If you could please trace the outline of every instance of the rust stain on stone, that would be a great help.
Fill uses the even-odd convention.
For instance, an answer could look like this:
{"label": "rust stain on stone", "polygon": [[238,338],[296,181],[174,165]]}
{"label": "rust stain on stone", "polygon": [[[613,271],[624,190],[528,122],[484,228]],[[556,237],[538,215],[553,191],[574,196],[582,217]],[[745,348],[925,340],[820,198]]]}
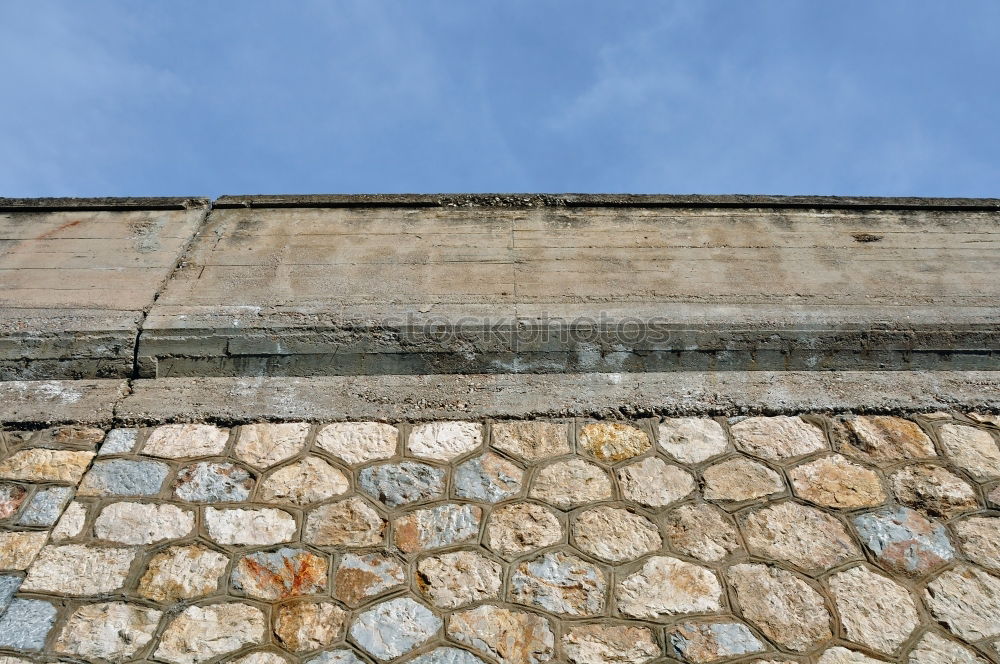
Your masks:
{"label": "rust stain on stone", "polygon": [[408,553],[420,549],[422,545],[417,520],[413,514],[396,522],[395,541],[397,547],[401,550]]}
{"label": "rust stain on stone", "polygon": [[66,426],[53,429],[48,436],[52,442],[62,444],[79,444],[92,445],[100,443],[104,439],[105,435],[103,430],[98,428],[78,426]]}
{"label": "rust stain on stone", "polygon": [[241,559],[234,575],[238,584],[248,595],[271,600],[280,600],[313,593],[325,588],[328,565],[325,559],[307,552],[292,552],[286,548],[274,553],[252,554]]}
{"label": "rust stain on stone", "polygon": [[27,490],[23,487],[15,484],[6,484],[0,484],[0,519],[4,519],[9,517],[14,514],[23,502],[27,494]]}
{"label": "rust stain on stone", "polygon": [[357,605],[371,594],[371,589],[377,586],[381,580],[380,576],[370,571],[355,568],[341,568],[337,573],[335,579],[335,597],[350,605]]}

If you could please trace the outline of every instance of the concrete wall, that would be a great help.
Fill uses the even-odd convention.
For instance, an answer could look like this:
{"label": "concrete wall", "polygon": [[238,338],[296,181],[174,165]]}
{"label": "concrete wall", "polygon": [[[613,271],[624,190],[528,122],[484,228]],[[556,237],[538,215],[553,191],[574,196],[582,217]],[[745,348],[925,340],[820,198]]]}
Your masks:
{"label": "concrete wall", "polygon": [[1000,205],[991,200],[716,197],[492,196],[360,196],[126,200],[0,201],[0,379],[24,379],[367,375],[448,373],[655,372],[683,370],[996,369],[999,343],[997,295],[1000,290],[997,223]]}

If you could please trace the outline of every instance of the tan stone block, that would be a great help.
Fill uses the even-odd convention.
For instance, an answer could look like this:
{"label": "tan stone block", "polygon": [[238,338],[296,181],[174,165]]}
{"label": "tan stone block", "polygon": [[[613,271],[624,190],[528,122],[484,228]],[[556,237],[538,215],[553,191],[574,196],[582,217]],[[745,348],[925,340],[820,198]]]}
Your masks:
{"label": "tan stone block", "polygon": [[572,530],[576,547],[586,553],[608,562],[619,563],[637,559],[644,555],[658,550],[663,543],[656,525],[644,517],[624,509],[609,507],[596,507],[578,514],[574,520]]}
{"label": "tan stone block", "polygon": [[278,607],[275,623],[275,633],[281,643],[285,648],[294,652],[313,650],[329,646],[339,639],[344,630],[348,616],[347,612],[330,602],[317,602],[300,601]]}
{"label": "tan stone block", "polygon": [[660,649],[649,629],[640,626],[622,625],[591,624],[570,626],[563,635],[561,641],[562,652],[572,664],[605,664],[609,662],[616,664],[643,664],[660,654]]}
{"label": "tan stone block", "polygon": [[346,553],[341,557],[333,581],[333,597],[353,607],[360,605],[369,599],[405,583],[406,575],[404,567],[396,558],[384,553],[374,553],[364,554]]}
{"label": "tan stone block", "polygon": [[84,605],[74,611],[67,620],[54,646],[56,652],[87,658],[97,658],[114,662],[126,661],[151,641],[162,615],[161,611],[122,602],[111,602]]}
{"label": "tan stone block", "polygon": [[210,537],[219,544],[256,545],[268,545],[289,542],[295,537],[297,526],[293,517],[285,511],[271,508],[247,509],[236,508],[230,509],[219,509],[207,506],[204,513],[204,520]]}
{"label": "tan stone block", "polygon": [[416,510],[394,520],[394,544],[405,553],[411,553],[454,545],[475,540],[478,536],[483,511],[479,506],[465,504],[445,504]]}
{"label": "tan stone block", "polygon": [[1000,578],[973,566],[961,564],[942,573],[929,583],[924,593],[925,602],[936,620],[954,634],[967,642],[975,642],[985,639],[1000,636]]}
{"label": "tan stone block", "polygon": [[526,421],[506,421],[493,423],[492,428],[492,443],[495,448],[531,463],[566,454],[571,451],[568,440],[568,425],[561,423]]}
{"label": "tan stone block", "polygon": [[220,577],[224,574],[228,563],[228,556],[198,544],[170,547],[153,556],[138,584],[138,595],[159,602],[171,603],[184,599],[191,599],[212,594],[218,589]]}
{"label": "tan stone block", "polygon": [[579,434],[579,441],[580,451],[602,461],[615,462],[629,459],[644,453],[651,448],[651,442],[648,435],[640,429],[631,425],[619,422],[595,422],[583,426]]}
{"label": "tan stone block", "polygon": [[797,417],[783,416],[773,417],[750,417],[733,424],[730,428],[736,447],[742,451],[769,460],[783,460],[801,456],[826,449],[827,445],[823,432],[817,427]]}
{"label": "tan stone block", "polygon": [[139,545],[148,544],[185,537],[193,530],[195,523],[194,512],[169,504],[153,504],[126,502],[120,502],[107,505],[95,520],[94,529],[96,537],[122,544]]}
{"label": "tan stone block", "polygon": [[478,422],[446,421],[414,425],[407,442],[407,454],[419,458],[441,461],[449,461],[474,451],[482,444],[482,427]]}
{"label": "tan stone block", "polygon": [[48,534],[44,532],[32,531],[15,531],[11,532],[0,532],[0,569],[18,571],[25,570],[30,565],[47,541]]}
{"label": "tan stone block", "polygon": [[664,534],[668,545],[680,553],[708,562],[714,562],[722,559],[741,548],[736,528],[725,514],[717,508],[706,504],[690,504],[681,506],[668,513],[664,519]]}
{"label": "tan stone block", "polygon": [[789,473],[795,495],[818,505],[839,509],[853,509],[861,507],[873,507],[885,503],[886,496],[879,477],[876,473],[862,466],[851,462],[841,455],[831,455],[794,467]]}
{"label": "tan stone block", "polygon": [[310,425],[299,421],[298,423],[269,423],[246,425],[239,427],[239,435],[234,451],[237,458],[259,469],[265,469],[292,457],[304,449]]}
{"label": "tan stone block", "polygon": [[396,427],[387,424],[375,422],[352,422],[350,423],[334,423],[322,427],[316,436],[316,446],[349,465],[358,465],[373,461],[387,459],[395,455],[398,447],[398,431]]}
{"label": "tan stone block", "polygon": [[726,575],[736,594],[736,602],[744,618],[756,626],[768,637],[783,647],[796,652],[805,652],[817,648],[832,638],[831,616],[824,603],[823,598],[814,588],[791,572],[771,566],[759,564],[742,564],[731,567]]}
{"label": "tan stone block", "polygon": [[952,518],[964,512],[978,509],[978,500],[974,489],[962,478],[946,469],[939,466],[920,464],[914,464],[893,472],[889,479],[893,492],[900,503],[934,517]]}
{"label": "tan stone block", "polygon": [[656,620],[675,615],[721,611],[722,588],[715,574],[706,568],[674,558],[665,556],[655,556],[648,559],[641,568],[623,579],[616,589],[616,597],[619,610],[624,614],[631,617],[650,620]]}
{"label": "tan stone block", "polygon": [[972,516],[953,524],[953,530],[957,534],[959,545],[969,560],[995,572],[1000,572],[1000,517],[988,516]]}
{"label": "tan stone block", "polygon": [[477,601],[498,598],[504,570],[501,565],[476,552],[466,551],[458,551],[424,558],[418,563],[416,582],[419,589],[434,606],[446,609],[458,608]]}
{"label": "tan stone block", "polygon": [[960,425],[946,424],[939,429],[941,442],[945,452],[955,465],[969,472],[975,479],[983,481],[1000,477],[1000,449],[994,436],[988,431]]}
{"label": "tan stone block", "polygon": [[356,496],[318,507],[309,514],[306,520],[303,538],[305,542],[319,546],[337,546],[354,547],[375,546],[383,543],[387,526],[386,521],[362,498]]}
{"label": "tan stone block", "polygon": [[558,461],[542,468],[537,472],[529,494],[534,499],[565,509],[610,498],[612,494],[611,480],[606,471],[595,464],[577,458]]}
{"label": "tan stone block", "polygon": [[159,645],[155,652],[155,657],[176,664],[195,664],[242,649],[247,646],[263,643],[266,637],[266,621],[263,613],[256,607],[241,603],[226,603],[203,606],[190,606],[170,622],[161,637]]}
{"label": "tan stone block", "polygon": [[553,512],[541,506],[531,503],[515,503],[494,508],[487,524],[490,548],[505,557],[511,557],[557,543],[562,539],[562,526]]}
{"label": "tan stone block", "polygon": [[151,432],[142,450],[143,454],[156,457],[176,459],[221,455],[228,441],[230,431],[215,426],[202,424],[172,424],[157,427]]}
{"label": "tan stone block", "polygon": [[294,463],[277,469],[264,479],[258,491],[260,501],[272,503],[287,503],[297,505],[307,505],[346,493],[351,487],[345,474],[317,456],[308,456]]}
{"label": "tan stone block", "polygon": [[902,644],[919,624],[919,618],[913,599],[907,590],[887,577],[874,573],[862,565],[837,573],[827,580],[847,638],[853,642],[870,648],[886,655],[892,655]]}
{"label": "tan stone block", "polygon": [[537,664],[550,660],[553,654],[555,639],[548,620],[536,614],[489,605],[484,605],[474,609],[453,614],[448,622],[447,633],[451,639],[491,658],[501,664]]}
{"label": "tan stone block", "polygon": [[122,588],[136,554],[135,548],[109,548],[69,544],[56,546],[50,545],[43,548],[29,569],[25,580],[21,587],[21,591],[34,591],[73,596],[89,596],[107,594]]}
{"label": "tan stone block", "polygon": [[844,442],[843,451],[862,460],[878,464],[908,459],[932,458],[937,455],[932,442],[916,423],[899,417],[887,416],[860,416],[846,421],[845,425],[850,434]]}
{"label": "tan stone block", "polygon": [[763,498],[782,492],[785,488],[783,479],[779,474],[766,466],[745,457],[738,457],[712,465],[703,471],[704,486],[703,495],[706,500],[716,500],[734,503]]}
{"label": "tan stone block", "polygon": [[967,647],[952,640],[947,639],[934,632],[927,632],[915,645],[909,654],[908,664],[987,664],[987,660],[980,657]]}
{"label": "tan stone block", "polygon": [[741,525],[747,546],[752,554],[765,558],[790,563],[810,573],[819,572],[833,567],[860,555],[860,551],[848,534],[843,524],[832,516],[813,508],[786,501],[757,509],[740,517]]}
{"label": "tan stone block", "polygon": [[87,468],[96,453],[88,451],[55,450],[39,448],[19,450],[0,463],[0,479],[20,480],[34,482],[58,482],[78,484]]}
{"label": "tan stone block", "polygon": [[696,489],[696,483],[690,473],[655,457],[651,457],[620,468],[617,473],[619,484],[624,498],[645,506],[655,508],[665,507],[686,497]]}
{"label": "tan stone block", "polygon": [[689,464],[697,464],[724,453],[729,445],[723,427],[714,420],[706,418],[689,417],[665,419],[659,426],[659,445],[665,452],[678,461]]}

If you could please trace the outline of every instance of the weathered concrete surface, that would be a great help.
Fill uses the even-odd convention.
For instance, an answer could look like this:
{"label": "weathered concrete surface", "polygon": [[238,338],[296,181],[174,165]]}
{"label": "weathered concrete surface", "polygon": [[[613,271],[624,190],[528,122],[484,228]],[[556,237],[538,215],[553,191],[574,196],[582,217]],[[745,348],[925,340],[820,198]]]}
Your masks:
{"label": "weathered concrete surface", "polygon": [[153,422],[181,419],[245,422],[261,419],[290,420],[393,420],[462,419],[468,417],[590,416],[615,417],[638,414],[678,415],[736,413],[780,413],[810,411],[921,412],[958,408],[987,411],[1000,411],[1000,372],[687,372],[595,374],[527,374],[399,376],[340,376],[305,378],[170,378],[134,381],[133,390],[116,408],[116,416],[124,421]]}
{"label": "weathered concrete surface", "polygon": [[143,317],[197,229],[207,209],[207,201],[194,199],[48,199],[26,200],[0,199],[0,380],[47,378],[107,378],[131,376],[135,343]]}
{"label": "weathered concrete surface", "polygon": [[618,417],[631,414],[782,413],[807,411],[922,412],[960,408],[992,412],[1000,411],[1000,372],[761,372],[686,372],[591,374],[525,374],[342,376],[299,378],[172,378],[145,380],[0,381],[0,420],[9,426],[77,422],[103,424],[122,422],[151,423],[178,420],[212,420],[216,421],[394,419],[411,421],[471,417],[585,416]]}
{"label": "weathered concrete surface", "polygon": [[427,197],[220,199],[187,259],[151,310],[138,345],[138,374],[143,377],[461,373],[804,369],[993,369],[999,347],[1000,235],[996,203],[933,203],[815,199],[702,199],[509,196],[495,199]]}
{"label": "weathered concrete surface", "polygon": [[[927,197],[818,196],[661,194],[588,194],[490,193],[468,194],[348,194],[284,195],[225,195],[215,200],[215,208],[254,207],[395,207],[400,206],[427,207],[527,207],[541,206],[574,207],[728,208],[735,207],[771,207],[781,209],[823,208],[832,209],[898,209],[1000,211],[1000,199]],[[19,199],[24,200],[81,200],[77,199]]]}
{"label": "weathered concrete surface", "polygon": [[0,422],[9,426],[21,423],[34,424],[75,423],[107,423],[111,421],[115,407],[128,391],[127,380],[108,380],[44,381],[0,381]]}
{"label": "weathered concrete surface", "polygon": [[1000,369],[998,225],[1000,202],[992,199],[904,199],[819,197],[560,195],[225,196],[212,205],[201,199],[0,199],[0,379],[201,376],[311,376],[372,374],[861,369]]}

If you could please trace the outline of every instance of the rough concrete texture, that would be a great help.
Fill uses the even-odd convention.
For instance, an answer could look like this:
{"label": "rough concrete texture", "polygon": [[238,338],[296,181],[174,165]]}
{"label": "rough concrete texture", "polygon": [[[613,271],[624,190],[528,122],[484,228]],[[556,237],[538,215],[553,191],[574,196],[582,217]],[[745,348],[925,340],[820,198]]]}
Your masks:
{"label": "rough concrete texture", "polygon": [[[286,662],[518,664],[567,662],[573,664],[710,664],[716,661],[893,663],[995,660],[1000,630],[1000,518],[987,499],[1000,485],[1000,472],[966,468],[966,454],[941,442],[956,426],[976,433],[978,454],[1000,451],[1000,430],[988,413],[938,412],[880,421],[884,430],[916,432],[930,441],[935,467],[971,487],[960,511],[941,510],[932,500],[899,507],[891,491],[867,491],[860,503],[844,469],[877,486],[891,487],[893,476],[926,462],[926,448],[887,462],[873,446],[871,460],[851,456],[842,432],[865,429],[855,416],[806,414],[749,420],[734,413],[687,425],[691,431],[713,430],[729,440],[748,423],[772,433],[749,452],[730,449],[723,456],[682,463],[667,452],[659,435],[675,436],[669,418],[523,420],[444,420],[435,428],[389,419],[396,437],[387,458],[384,436],[370,436],[371,422],[340,422],[336,432],[374,450],[355,450],[370,460],[350,465],[329,451],[328,423],[258,423],[226,429],[177,423],[113,430],[81,426],[0,430],[0,660],[112,662]],[[415,430],[477,431],[474,446],[444,461],[418,457],[404,444]],[[753,463],[784,479],[772,490],[734,499],[718,488],[740,483],[747,470],[739,461]],[[646,437],[623,461],[594,455],[595,431]],[[245,465],[247,441],[274,440],[294,430],[296,447]],[[541,471],[581,463],[602,473],[607,491],[579,491],[577,474]],[[789,416],[816,428],[819,448],[803,455],[782,456],[799,438]],[[59,512],[42,521],[25,520],[44,495],[60,491]],[[915,474],[906,485],[917,495],[937,496],[936,474]],[[485,478],[507,477],[516,470],[522,478],[502,491],[480,491]],[[637,468],[675,471],[661,488],[645,476],[626,474]],[[567,445],[550,442],[538,459],[522,453],[559,430]],[[504,473],[468,472],[469,463],[486,459]],[[301,474],[305,462],[322,464],[337,476]],[[635,496],[636,484],[655,487],[655,501]],[[150,483],[134,472],[145,467],[159,469]],[[267,488],[270,477],[282,477],[282,492]]]}
{"label": "rough concrete texture", "polygon": [[139,374],[146,377],[190,375],[295,375],[727,369],[991,368],[990,350],[998,347],[997,311],[991,295],[999,286],[990,250],[997,213],[848,209],[581,207],[523,204],[519,206],[300,207],[216,209],[144,323],[138,351]]}
{"label": "rough concrete texture", "polygon": [[373,374],[776,369],[987,369],[996,367],[999,272],[994,254],[999,206],[992,200],[533,195],[439,196],[271,197],[223,198],[214,205],[195,199],[0,200],[0,379],[51,379],[110,377]]}
{"label": "rough concrete texture", "polygon": [[47,380],[43,381],[0,381],[0,422],[70,423],[75,422],[95,423],[111,421],[115,407],[130,390],[127,380]]}
{"label": "rough concrete texture", "polygon": [[808,411],[921,412],[958,409],[989,412],[1000,411],[1000,372],[678,372],[658,373],[369,376],[306,378],[183,378],[134,381],[132,392],[113,409],[120,420],[142,423],[183,419],[249,422],[262,419],[283,420],[407,420],[462,419],[470,417],[521,418],[534,416],[619,418],[630,415],[776,414]]}
{"label": "rough concrete texture", "polygon": [[142,321],[208,211],[207,201],[167,201],[128,204],[101,210],[99,205],[79,205],[55,210],[41,205],[10,207],[0,213],[0,380],[43,378],[81,378],[126,377],[132,374],[134,351]]}
{"label": "rough concrete texture", "polygon": [[[421,420],[493,417],[500,418],[593,416],[619,419],[624,415],[776,414],[809,411],[847,411],[877,413],[910,413],[946,410],[1000,411],[1000,372],[909,372],[771,372],[699,372],[580,374],[524,374],[389,376],[341,376],[302,378],[179,378],[127,381],[0,381],[0,421],[34,426],[57,423],[152,423],[181,420],[209,420],[238,423],[266,420]],[[321,437],[330,452],[350,465],[392,456],[396,442],[385,442],[383,432],[393,428],[373,421],[368,430],[346,438],[333,427]],[[534,438],[508,444],[500,439],[499,446],[517,458],[544,458],[565,448],[565,434],[555,426]],[[695,455],[678,450],[704,444],[683,436],[676,442],[661,442],[669,457],[681,461],[703,460],[726,450],[725,439]],[[358,443],[380,439],[384,446],[369,451],[370,457],[357,457]],[[672,417],[660,429],[660,436],[675,436]],[[865,459],[864,443],[851,451]]]}

